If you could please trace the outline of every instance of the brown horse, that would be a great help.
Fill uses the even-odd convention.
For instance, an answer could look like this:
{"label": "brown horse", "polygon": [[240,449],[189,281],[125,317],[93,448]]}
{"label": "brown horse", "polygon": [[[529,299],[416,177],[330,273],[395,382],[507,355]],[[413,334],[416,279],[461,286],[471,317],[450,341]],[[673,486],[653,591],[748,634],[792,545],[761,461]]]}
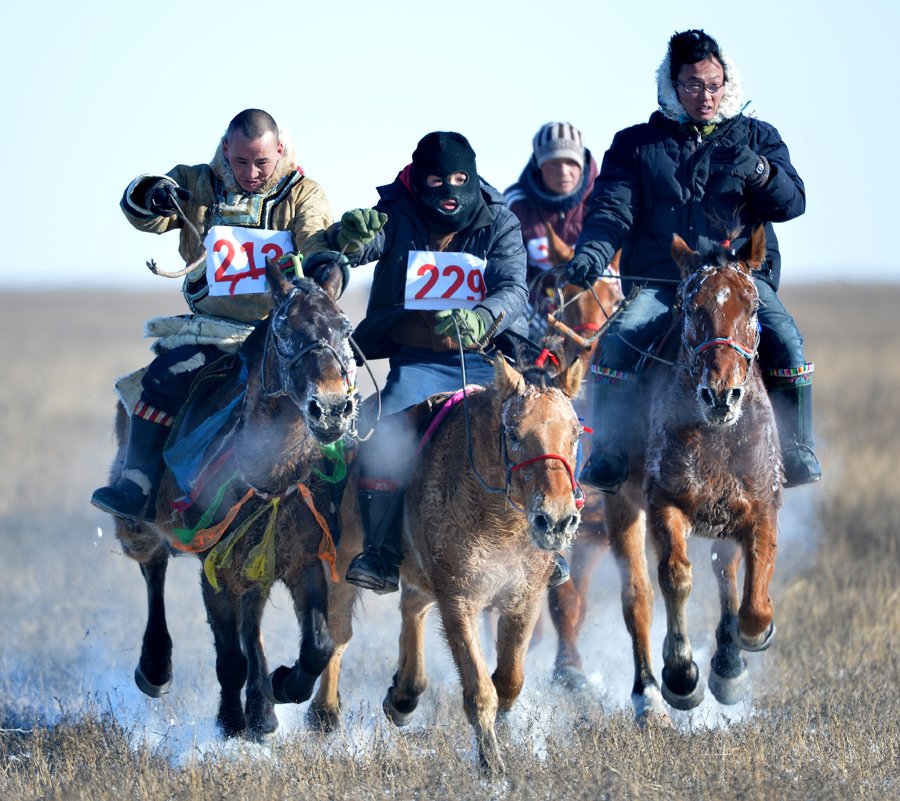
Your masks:
{"label": "brown horse", "polygon": [[[207,452],[222,455],[220,468],[185,509],[175,512],[173,502],[185,494],[168,469],[158,495],[155,524],[116,519],[116,534],[126,554],[138,561],[147,584],[148,619],[135,678],[140,689],[154,698],[168,691],[172,678],[172,643],[165,620],[164,583],[170,553],[190,550],[205,560],[201,588],[216,646],[216,671],[221,690],[217,722],[224,735],[267,736],[278,728],[273,703],[307,701],[318,676],[326,671],[310,711],[310,721],[325,728],[333,727],[339,712],[336,681],[341,656],[351,635],[351,612],[356,593],[354,586],[335,581],[362,544],[354,487],[344,493],[343,518],[346,524],[336,555],[327,523],[331,501],[328,484],[321,476],[333,474],[333,465],[324,459],[318,446],[334,443],[351,431],[356,411],[355,395],[348,393],[351,324],[336,305],[342,278],[340,269],[326,270],[320,286],[305,278],[290,282],[269,262],[267,276],[275,308],[243,344],[238,356],[246,372],[235,371],[191,406],[191,416],[202,421],[231,404],[235,411]],[[284,583],[292,598],[301,631],[300,657],[293,668],[282,667],[269,676],[260,628],[269,585],[276,579]],[[113,481],[118,479],[127,440],[128,417],[119,407],[119,458],[113,468]],[[241,691],[246,683],[246,707],[241,705]]]}
{"label": "brown horse", "polygon": [[[608,550],[608,537],[603,518],[603,507],[600,491],[584,486],[585,501],[579,535],[570,548],[568,559],[571,569],[571,580],[550,589],[548,595],[550,615],[557,634],[557,649],[552,680],[568,690],[579,690],[588,686],[577,642],[587,614],[587,595],[592,574]],[[614,277],[618,274],[621,251],[617,251],[609,265],[610,275],[597,280],[593,285],[594,292],[584,292],[580,287],[564,282],[559,286],[565,303],[560,319],[566,330],[566,355],[569,362],[576,358],[582,360],[586,374],[597,361],[602,340],[591,339],[609,319],[623,298],[620,282]],[[549,262],[554,266],[567,263],[575,252],[555,234],[551,225],[547,224]],[[591,382],[589,378],[582,392],[574,403],[576,412],[587,421],[591,420]],[[590,454],[589,440],[583,440],[585,460]]]}
{"label": "brown horse", "polygon": [[[503,769],[494,723],[498,710],[508,712],[521,691],[524,679],[523,663],[552,566],[552,552],[566,547],[576,535],[579,521],[573,472],[576,444],[582,429],[571,405],[584,373],[580,360],[565,370],[562,343],[557,338],[534,364],[512,369],[500,355],[495,358],[495,383],[457,403],[420,454],[412,480],[406,492],[401,606],[402,622],[398,668],[383,704],[384,712],[398,727],[408,724],[427,684],[424,668],[423,636],[425,617],[436,602],[440,610],[444,631],[462,682],[465,712],[475,731],[480,762],[487,769]],[[496,671],[490,675],[479,643],[478,618],[485,609],[499,612]]]}
{"label": "brown horse", "polygon": [[[714,539],[712,559],[719,586],[721,613],[709,684],[719,702],[734,704],[749,690],[747,668],[739,649],[755,651],[767,649],[774,637],[773,612],[767,589],[774,569],[782,482],[780,452],[772,410],[756,358],[759,337],[756,311],[759,300],[752,273],[765,261],[765,233],[760,225],[739,252],[722,249],[703,259],[676,236],[671,250],[684,278],[678,292],[682,318],[677,360],[645,372],[647,405],[643,428],[629,452],[629,478],[617,495],[605,498],[606,521],[623,580],[622,597],[626,625],[633,642],[635,677],[632,698],[639,723],[655,717],[668,721],[662,698],[676,709],[689,710],[701,702],[704,690],[700,671],[693,660],[686,624],[686,604],[691,588],[691,566],[686,553],[686,540],[691,534]],[[667,632],[663,646],[662,697],[650,663],[649,636],[652,613],[652,595],[644,549],[646,520],[658,558],[658,577],[667,612]],[[744,596],[738,606],[736,579],[741,554],[745,564]]]}

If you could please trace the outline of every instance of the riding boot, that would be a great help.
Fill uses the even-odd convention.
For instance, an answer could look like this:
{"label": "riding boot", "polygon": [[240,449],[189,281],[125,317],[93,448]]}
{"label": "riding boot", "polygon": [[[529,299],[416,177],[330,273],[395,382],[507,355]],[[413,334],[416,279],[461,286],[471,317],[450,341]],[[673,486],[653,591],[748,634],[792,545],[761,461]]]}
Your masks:
{"label": "riding boot", "polygon": [[568,581],[571,575],[569,566],[565,558],[562,553],[556,552],[553,554],[554,562],[552,570],[547,582],[548,589],[562,584]]}
{"label": "riding boot", "polygon": [[91,502],[94,506],[120,517],[140,521],[155,522],[157,494],[165,466],[163,458],[163,448],[170,432],[169,426],[146,420],[134,414],[130,420],[130,427],[125,459],[121,476],[116,483],[96,490],[92,495]]}
{"label": "riding boot", "polygon": [[820,481],[822,470],[815,453],[815,442],[813,430],[811,384],[813,364],[806,364],[802,368],[770,369],[768,377],[768,391],[776,418],[784,468],[784,487],[789,488]]}
{"label": "riding boot", "polygon": [[617,371],[615,376],[607,375],[605,368],[594,377],[600,380],[593,385],[592,406],[592,423],[594,430],[592,437],[592,451],[578,479],[581,483],[612,495],[616,494],[628,476],[628,452],[632,439],[637,416],[634,409],[637,399],[636,381],[633,374],[624,374]]}
{"label": "riding boot", "polygon": [[395,592],[399,589],[399,569],[402,559],[402,532],[404,488],[391,482],[393,488],[385,489],[387,482],[361,479],[358,488],[358,496],[361,522],[364,536],[364,550],[351,561],[346,576],[348,582],[380,594]]}

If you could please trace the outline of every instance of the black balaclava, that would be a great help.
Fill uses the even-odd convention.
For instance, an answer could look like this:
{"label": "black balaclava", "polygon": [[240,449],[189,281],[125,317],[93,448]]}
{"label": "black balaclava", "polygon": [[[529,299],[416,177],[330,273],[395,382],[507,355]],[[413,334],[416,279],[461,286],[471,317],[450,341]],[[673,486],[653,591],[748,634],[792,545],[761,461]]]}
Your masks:
{"label": "black balaclava", "polygon": [[[475,153],[465,137],[456,132],[431,132],[421,139],[412,157],[410,180],[413,193],[430,229],[443,233],[458,232],[467,227],[474,219],[480,210],[483,203],[475,160]],[[459,172],[466,173],[468,180],[464,185],[458,186],[451,185],[448,180],[451,175]],[[450,197],[458,203],[452,213],[441,209],[439,202]],[[427,175],[436,175],[444,180],[439,187],[427,187],[426,180]]]}

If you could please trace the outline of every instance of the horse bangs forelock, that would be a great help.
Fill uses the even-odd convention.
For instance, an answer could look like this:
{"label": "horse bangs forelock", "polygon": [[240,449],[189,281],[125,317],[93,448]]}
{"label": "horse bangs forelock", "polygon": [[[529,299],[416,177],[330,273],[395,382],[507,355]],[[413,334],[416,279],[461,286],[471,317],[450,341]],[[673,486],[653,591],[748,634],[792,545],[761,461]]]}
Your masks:
{"label": "horse bangs forelock", "polygon": [[533,343],[521,343],[516,346],[515,357],[515,367],[522,375],[526,384],[535,386],[544,391],[550,387],[557,385],[557,377],[566,370],[567,363],[564,344],[565,340],[560,336],[547,336],[542,341],[543,349],[536,352]]}

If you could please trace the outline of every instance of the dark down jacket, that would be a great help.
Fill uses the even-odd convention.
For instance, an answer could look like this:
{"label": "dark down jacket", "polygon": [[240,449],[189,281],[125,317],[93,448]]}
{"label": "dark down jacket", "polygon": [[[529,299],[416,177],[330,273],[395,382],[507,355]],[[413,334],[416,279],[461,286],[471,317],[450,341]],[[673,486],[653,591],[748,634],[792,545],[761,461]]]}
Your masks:
{"label": "dark down jacket", "polygon": [[[670,253],[673,233],[682,237],[693,250],[705,253],[717,247],[736,224],[744,226],[741,236],[731,239],[731,247],[739,249],[758,221],[765,222],[767,261],[759,277],[778,290],[781,259],[772,223],[788,221],[805,213],[805,185],[790,162],[789,153],[777,130],[766,122],[739,115],[723,123],[701,141],[684,126],[655,111],[648,122],[618,132],[604,157],[577,246],[578,252],[588,254],[604,267],[619,247],[623,248],[620,265],[622,274],[660,278],[680,277]],[[764,188],[751,189],[744,180],[731,174],[729,155],[744,145],[769,160],[773,172]]]}

